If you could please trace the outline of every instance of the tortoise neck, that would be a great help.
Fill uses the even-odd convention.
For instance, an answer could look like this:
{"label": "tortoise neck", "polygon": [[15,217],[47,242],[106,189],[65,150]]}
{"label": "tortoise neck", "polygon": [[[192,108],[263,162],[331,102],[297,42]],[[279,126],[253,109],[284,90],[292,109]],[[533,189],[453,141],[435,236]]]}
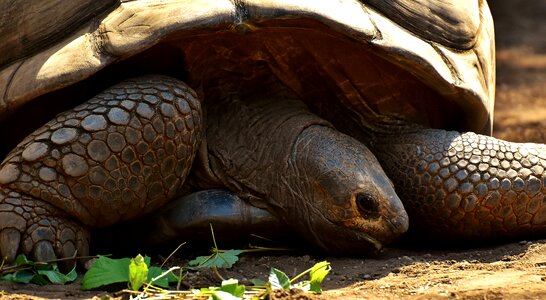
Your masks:
{"label": "tortoise neck", "polygon": [[302,102],[283,93],[276,94],[277,88],[248,96],[236,94],[214,102],[209,102],[206,108],[206,140],[199,151],[198,166],[194,171],[200,188],[223,186],[236,192],[238,196],[245,200],[249,200],[261,207],[265,199],[272,202],[278,201],[271,194],[277,183],[279,174],[283,173],[294,144],[298,137],[305,128],[315,125],[331,126],[329,123],[310,113]]}

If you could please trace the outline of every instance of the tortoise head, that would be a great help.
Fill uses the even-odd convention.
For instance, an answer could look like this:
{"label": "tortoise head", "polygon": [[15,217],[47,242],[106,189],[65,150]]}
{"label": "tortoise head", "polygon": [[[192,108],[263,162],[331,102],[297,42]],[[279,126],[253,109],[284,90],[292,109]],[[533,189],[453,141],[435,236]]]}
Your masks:
{"label": "tortoise head", "polygon": [[302,199],[285,213],[293,226],[314,243],[329,252],[339,252],[356,254],[380,249],[384,245],[395,240],[408,229],[408,217],[400,200],[394,190],[391,182],[383,171],[375,157],[363,144],[352,138],[326,126],[313,126],[304,130],[296,143],[290,163],[290,169],[304,170],[305,174],[289,183],[292,193],[291,198]]}

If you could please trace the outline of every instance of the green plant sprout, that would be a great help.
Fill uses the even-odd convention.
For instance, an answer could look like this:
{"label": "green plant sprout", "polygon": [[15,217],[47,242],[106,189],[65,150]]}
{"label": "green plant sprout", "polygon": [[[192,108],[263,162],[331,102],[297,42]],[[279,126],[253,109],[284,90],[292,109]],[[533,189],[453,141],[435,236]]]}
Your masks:
{"label": "green plant sprout", "polygon": [[[239,256],[243,253],[274,250],[289,250],[287,249],[258,247],[242,250],[237,249],[223,250],[218,248],[212,225],[210,225],[213,243],[210,255],[197,257],[183,267],[176,266],[167,270],[163,269],[165,263],[183,244],[179,245],[164,261],[160,267],[150,265],[150,258],[139,254],[133,258],[127,258],[113,259],[106,256],[78,257],[63,259],[57,259],[45,262],[32,262],[23,255],[17,257],[14,266],[5,267],[3,260],[0,266],[0,280],[7,280],[19,283],[31,283],[44,284],[51,283],[62,284],[74,281],[78,277],[74,267],[68,274],[61,273],[57,267],[57,262],[79,259],[97,258],[95,262],[84,275],[82,279],[82,289],[86,290],[95,289],[115,284],[127,284],[129,289],[121,291],[129,294],[132,299],[183,299],[200,298],[224,300],[245,299],[266,299],[272,290],[282,289],[286,290],[295,288],[318,294],[322,293],[321,284],[331,269],[330,263],[323,261],[318,263],[291,279],[285,273],[278,269],[272,268],[266,281],[259,279],[252,279],[253,286],[247,286],[240,284],[238,280],[232,278],[224,280],[218,271],[219,267],[225,269],[230,268],[239,260]],[[180,290],[180,284],[185,274],[190,270],[209,267],[222,280],[221,285],[198,289],[186,290]],[[169,286],[176,283],[176,290],[168,290]],[[308,274],[309,280],[298,281]],[[175,270],[179,272],[178,276],[175,275]]]}

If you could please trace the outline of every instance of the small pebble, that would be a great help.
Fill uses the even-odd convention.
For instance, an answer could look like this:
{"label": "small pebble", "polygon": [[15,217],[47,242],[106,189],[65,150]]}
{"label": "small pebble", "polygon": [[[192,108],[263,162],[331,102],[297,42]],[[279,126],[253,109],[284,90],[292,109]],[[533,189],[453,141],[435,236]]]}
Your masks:
{"label": "small pebble", "polygon": [[414,260],[414,259],[408,256],[401,256],[403,257],[399,257],[399,259],[404,261],[413,262]]}

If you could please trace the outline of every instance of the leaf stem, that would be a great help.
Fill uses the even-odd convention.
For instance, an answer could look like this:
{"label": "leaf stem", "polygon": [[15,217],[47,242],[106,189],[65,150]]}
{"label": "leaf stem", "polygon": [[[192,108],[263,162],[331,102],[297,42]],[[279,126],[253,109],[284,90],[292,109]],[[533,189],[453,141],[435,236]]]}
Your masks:
{"label": "leaf stem", "polygon": [[313,268],[310,268],[306,270],[296,276],[290,280],[290,282],[291,284],[305,275],[309,273],[310,273]]}
{"label": "leaf stem", "polygon": [[211,231],[213,241],[214,245],[214,247],[217,251],[218,249],[217,244],[216,242],[213,228],[212,223],[209,223],[209,224]]}
{"label": "leaf stem", "polygon": [[221,275],[216,267],[212,267],[212,269],[216,276],[222,281],[226,280]]}

